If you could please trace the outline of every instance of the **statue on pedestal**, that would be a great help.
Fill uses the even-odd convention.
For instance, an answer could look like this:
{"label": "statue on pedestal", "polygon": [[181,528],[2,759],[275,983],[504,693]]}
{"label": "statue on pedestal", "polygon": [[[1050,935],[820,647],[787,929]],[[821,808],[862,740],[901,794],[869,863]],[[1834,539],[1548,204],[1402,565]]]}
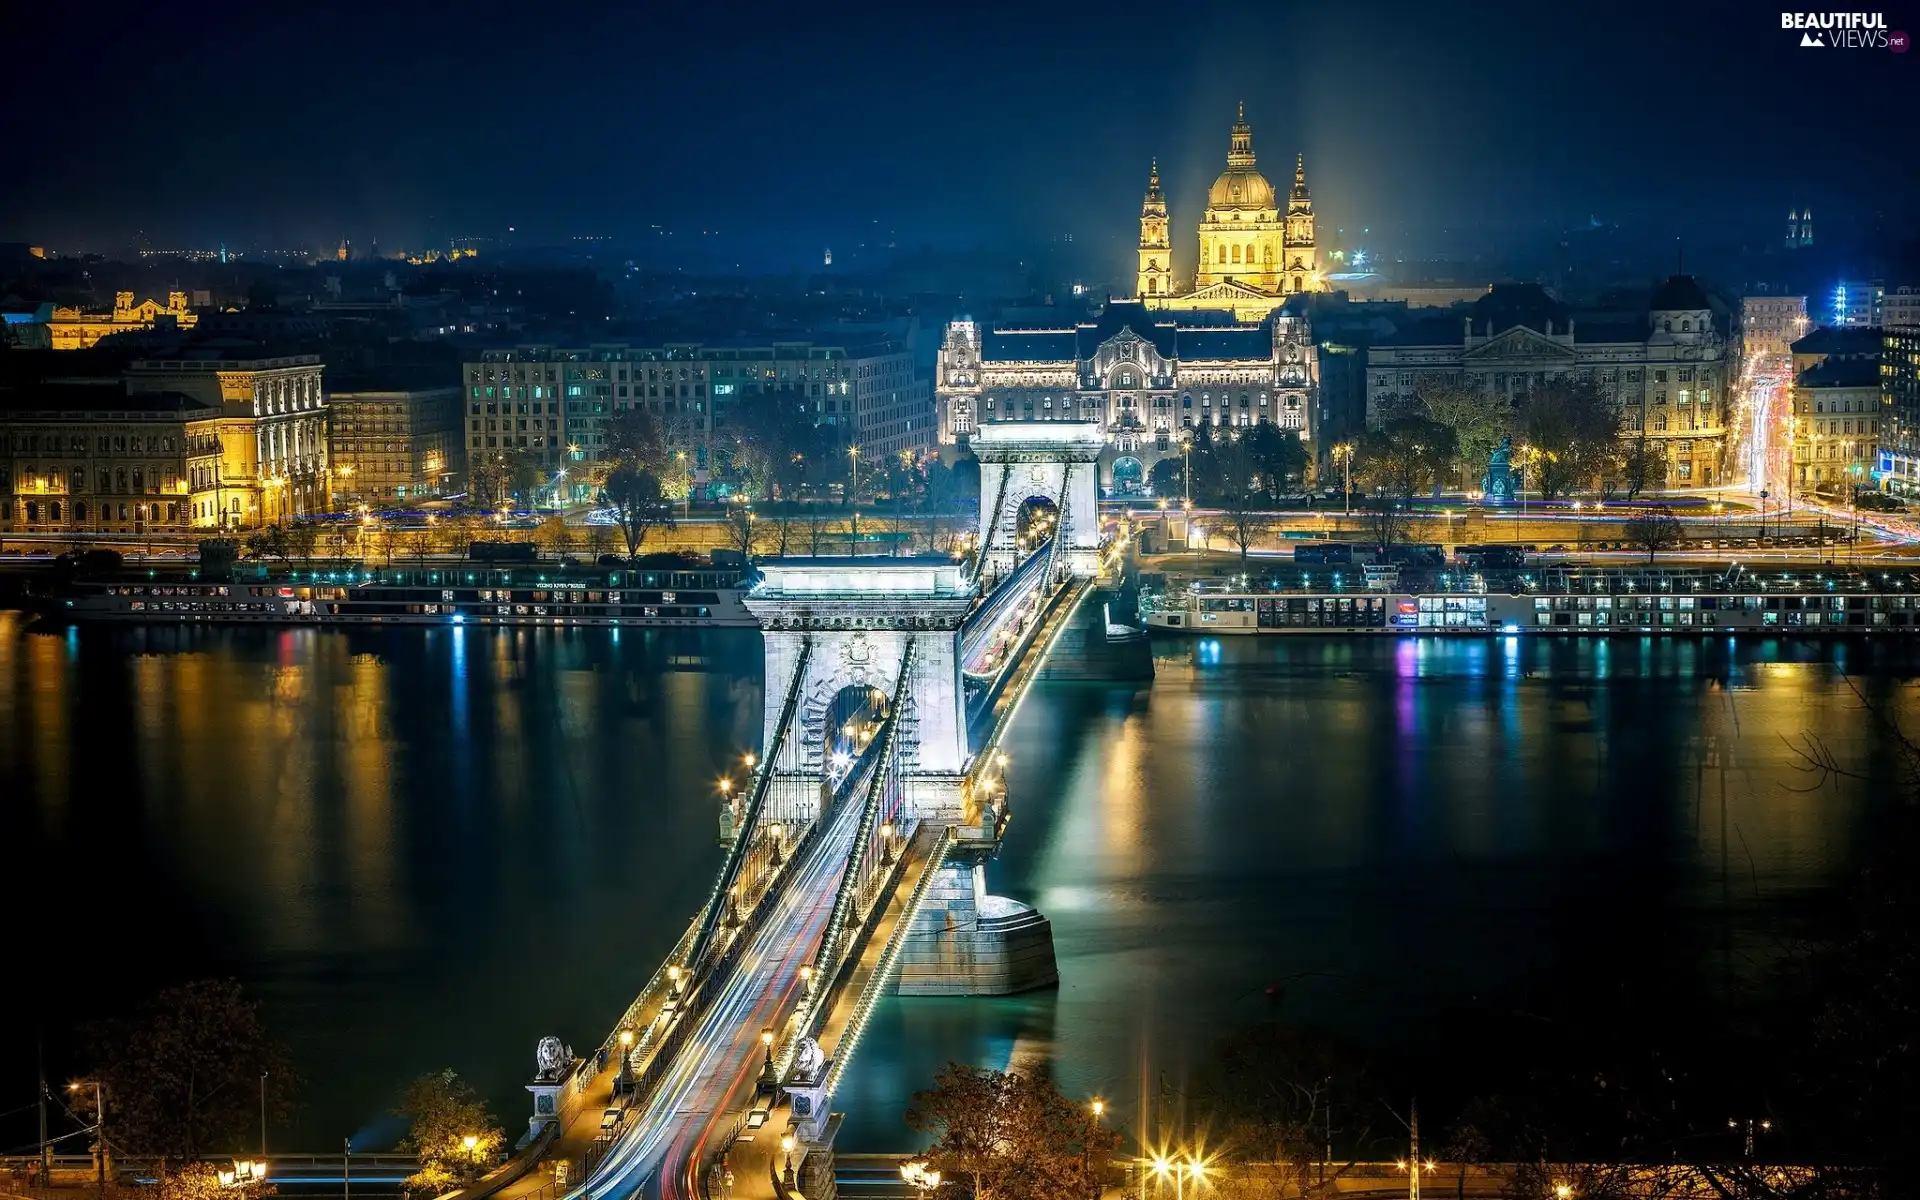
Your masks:
{"label": "statue on pedestal", "polygon": [[1515,499],[1515,480],[1511,463],[1512,453],[1511,437],[1503,437],[1500,443],[1490,454],[1488,468],[1482,479],[1482,504],[1488,506],[1500,506],[1513,503]]}

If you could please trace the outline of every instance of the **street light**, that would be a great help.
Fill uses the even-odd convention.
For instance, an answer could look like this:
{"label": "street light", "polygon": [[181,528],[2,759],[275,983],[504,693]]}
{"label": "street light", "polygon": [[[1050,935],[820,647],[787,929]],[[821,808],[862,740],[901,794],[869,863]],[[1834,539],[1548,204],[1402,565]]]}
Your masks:
{"label": "street light", "polygon": [[901,1164],[899,1169],[902,1179],[910,1186],[923,1193],[930,1193],[938,1189],[942,1176],[940,1171],[929,1169],[925,1161],[911,1161]]}
{"label": "street light", "polygon": [[769,1028],[761,1031],[760,1038],[763,1048],[764,1058],[762,1075],[764,1080],[770,1083],[775,1079],[775,1069],[772,1052],[775,1033]]}
{"label": "street light", "polygon": [[794,1173],[792,1159],[792,1154],[795,1144],[795,1137],[789,1133],[783,1135],[780,1142],[783,1154],[783,1176],[786,1183],[790,1185],[794,1182]]}
{"label": "street light", "polygon": [[1335,457],[1341,459],[1343,463],[1344,493],[1345,497],[1344,512],[1351,514],[1351,464],[1355,449],[1354,444],[1343,442],[1332,447],[1332,452]]}
{"label": "street light", "polygon": [[849,445],[848,452],[850,460],[850,482],[848,499],[851,510],[851,525],[850,554],[857,556],[858,550],[858,476],[859,446],[855,443]]}
{"label": "street light", "polygon": [[[107,1145],[104,1136],[104,1105],[102,1084],[99,1077],[91,1080],[95,1098],[94,1148],[97,1186],[103,1196],[105,1191]],[[79,1092],[84,1081],[73,1081],[68,1084],[68,1092]]]}

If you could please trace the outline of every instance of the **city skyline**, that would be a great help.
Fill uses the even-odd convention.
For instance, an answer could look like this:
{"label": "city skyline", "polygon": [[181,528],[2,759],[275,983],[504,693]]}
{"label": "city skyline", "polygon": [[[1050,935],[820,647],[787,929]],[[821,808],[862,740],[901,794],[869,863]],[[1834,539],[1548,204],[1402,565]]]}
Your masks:
{"label": "city skyline", "polygon": [[[1158,158],[1176,225],[1197,217],[1240,101],[1270,165],[1305,153],[1326,227],[1412,249],[1460,242],[1497,255],[1530,238],[1598,223],[1691,242],[1774,235],[1788,211],[1811,207],[1830,235],[1909,220],[1915,200],[1880,187],[1878,115],[1895,112],[1912,60],[1880,49],[1804,49],[1772,12],[1712,4],[1573,13],[1489,4],[1472,20],[1411,4],[1362,15],[1297,6],[1246,16],[1213,10],[1175,20],[1156,8],[1125,5],[1090,23],[1059,9],[988,9],[960,24],[916,10],[889,21],[816,22],[789,9],[762,8],[746,39],[731,14],[556,14],[530,24],[500,7],[337,8],[316,16],[219,6],[184,24],[127,12],[77,61],[34,58],[9,86],[16,107],[70,94],[141,96],[109,123],[34,122],[18,141],[22,175],[36,182],[0,200],[0,230],[10,239],[94,248],[132,243],[332,246],[344,235],[397,247],[489,236],[549,245],[580,237],[714,239],[719,254],[784,267],[851,239],[952,246],[1110,240],[1124,254],[1149,162]],[[52,36],[25,13],[25,37]]]}

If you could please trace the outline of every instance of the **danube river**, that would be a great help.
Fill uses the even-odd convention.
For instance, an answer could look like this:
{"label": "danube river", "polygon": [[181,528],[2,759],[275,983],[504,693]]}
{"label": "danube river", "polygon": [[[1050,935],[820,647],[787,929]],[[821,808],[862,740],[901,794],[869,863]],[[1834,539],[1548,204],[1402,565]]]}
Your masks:
{"label": "danube river", "polygon": [[[1445,1037],[1446,1013],[1526,1010],[1605,971],[1653,972],[1708,1002],[1750,978],[1795,934],[1804,909],[1853,871],[1875,794],[1904,783],[1891,739],[1866,706],[1913,715],[1905,684],[1920,670],[1920,646],[1862,642],[1301,638],[1158,642],[1153,686],[1042,685],[1024,706],[1009,745],[1015,820],[989,882],[1053,918],[1062,982],[1057,993],[990,1001],[890,1000],[878,1012],[836,1105],[850,1112],[842,1149],[903,1148],[905,1098],[947,1060],[1048,1066],[1070,1093],[1105,1095],[1124,1122],[1144,1094],[1174,1092],[1227,1029],[1271,1018],[1342,1031],[1385,1059]],[[386,1112],[409,1076],[451,1065],[481,1088],[510,1128],[523,1128],[525,1078],[542,1034],[592,1047],[683,928],[717,870],[716,784],[759,737],[760,639],[751,632],[49,628],[0,612],[0,824],[10,977],[31,978],[54,1072],[75,1067],[74,1022],[124,1009],[160,981],[231,973],[255,991],[304,1074],[302,1109],[274,1147],[324,1150],[351,1133],[368,1147],[396,1133]],[[33,1099],[32,1045],[18,1020],[0,1059],[0,1110]],[[1794,746],[1811,736],[1859,777],[1810,778]]]}

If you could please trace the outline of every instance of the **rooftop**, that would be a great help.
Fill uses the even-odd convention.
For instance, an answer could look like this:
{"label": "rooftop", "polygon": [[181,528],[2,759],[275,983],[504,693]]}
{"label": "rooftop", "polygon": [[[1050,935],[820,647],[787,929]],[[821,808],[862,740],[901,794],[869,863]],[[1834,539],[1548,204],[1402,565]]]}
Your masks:
{"label": "rooftop", "polygon": [[87,413],[129,413],[162,414],[177,413],[187,416],[218,416],[222,410],[195,397],[170,391],[129,392],[125,383],[119,380],[50,382],[0,390],[0,419],[33,417],[51,415],[69,416]]}
{"label": "rooftop", "polygon": [[1877,327],[1847,326],[1821,326],[1792,343],[1790,348],[1793,354],[1859,355],[1878,353],[1881,349],[1884,331]]}
{"label": "rooftop", "polygon": [[1880,381],[1880,366],[1877,360],[1869,357],[1831,356],[1799,373],[1795,380],[1795,386],[1805,388],[1877,388]]}

